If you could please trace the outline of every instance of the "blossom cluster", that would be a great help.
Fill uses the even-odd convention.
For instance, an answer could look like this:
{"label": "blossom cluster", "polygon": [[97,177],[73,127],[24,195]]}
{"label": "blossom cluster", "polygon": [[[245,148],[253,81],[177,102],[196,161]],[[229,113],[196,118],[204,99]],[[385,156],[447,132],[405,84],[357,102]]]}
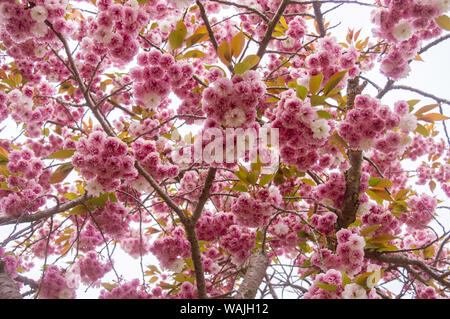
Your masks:
{"label": "blossom cluster", "polygon": [[137,279],[132,280],[132,281],[124,283],[117,287],[112,288],[110,291],[101,290],[100,293],[99,299],[148,299],[152,297],[152,295],[140,289],[140,281]]}
{"label": "blossom cluster", "polygon": [[297,234],[301,231],[307,233],[309,229],[302,222],[302,218],[307,221],[307,215],[304,213],[298,213],[301,215],[293,214],[288,214],[284,216],[280,215],[274,218],[268,228],[268,234],[270,234],[271,240],[270,242],[272,247],[276,249],[283,249],[286,251],[296,248],[299,241],[301,241]]}
{"label": "blossom cluster", "polygon": [[79,274],[81,281],[87,284],[91,284],[95,283],[107,273],[111,270],[111,265],[109,262],[102,264],[98,258],[98,254],[93,251],[89,251],[83,258],[76,262],[76,263],[73,267],[77,269],[75,272]]}
{"label": "blossom cluster", "polygon": [[281,204],[282,200],[281,196],[277,187],[273,186],[268,189],[262,190],[256,194],[256,198],[252,198],[248,193],[244,193],[234,200],[233,201],[231,208],[232,213],[236,216],[236,222],[240,225],[252,228],[262,227],[267,225],[271,216],[276,210],[271,206]]}
{"label": "blossom cluster", "polygon": [[[368,95],[358,95],[355,99],[354,108],[347,112],[345,118],[339,125],[339,134],[348,142],[351,147],[363,149],[368,149],[373,145],[377,138],[383,137],[387,130],[391,130],[399,126],[400,122],[400,116],[391,111],[389,107],[380,104],[379,100]],[[379,142],[377,149],[383,150],[383,146],[397,148],[401,140],[400,135],[394,131],[389,137],[382,140],[384,142]]]}
{"label": "blossom cluster", "polygon": [[223,124],[227,127],[249,127],[255,122],[256,116],[256,108],[258,104],[263,98],[265,90],[265,84],[261,81],[260,74],[255,71],[250,70],[241,75],[234,75],[232,79],[221,77],[217,79],[207,88],[203,92],[203,98],[202,102],[204,111],[209,119],[213,120],[219,124]]}
{"label": "blossom cluster", "polygon": [[209,211],[205,211],[199,219],[196,225],[196,229],[199,240],[212,241],[218,240],[220,236],[225,236],[229,228],[229,227],[236,224],[236,218],[234,214],[230,213],[226,213],[222,212],[217,214],[213,214]]}
{"label": "blossom cluster", "polygon": [[133,158],[127,154],[128,148],[126,144],[116,137],[108,137],[101,129],[91,133],[88,138],[81,137],[76,144],[76,151],[72,158],[73,165],[80,170],[81,175],[88,179],[86,189],[91,195],[97,196],[102,193],[113,190],[119,186],[121,178],[126,180],[136,178],[137,174],[134,164]]}
{"label": "blossom cluster", "polygon": [[415,196],[411,197],[408,201],[409,212],[401,215],[401,220],[406,223],[409,227],[420,229],[426,227],[430,221],[434,218],[435,211],[437,204],[437,200],[429,195],[424,194],[420,196]]}
{"label": "blossom cluster", "polygon": [[[51,45],[54,48],[59,48],[61,45],[53,32],[46,24],[47,20],[52,26],[54,31],[66,36],[71,34],[75,29],[72,22],[63,18],[66,13],[67,0],[55,1],[36,0],[33,7],[29,8],[17,2],[11,1],[5,1],[0,4],[0,37],[4,45],[8,48],[7,53],[16,60],[16,64],[22,73],[22,75],[28,79],[30,83],[37,83],[42,77],[39,67],[35,68],[36,62],[42,61],[48,54],[47,45]],[[45,64],[41,63],[41,67]]]}
{"label": "blossom cluster", "polygon": [[43,195],[50,188],[49,183],[49,179],[51,172],[48,170],[43,170],[44,166],[42,161],[34,156],[33,152],[27,149],[21,150],[13,150],[8,155],[9,161],[6,167],[9,174],[0,176],[0,181],[5,184],[0,191],[0,211],[9,216],[17,216],[35,211],[46,203],[46,199]]}
{"label": "blossom cluster", "polygon": [[401,224],[398,219],[381,205],[370,204],[369,203],[370,207],[367,212],[364,213],[361,218],[362,223],[367,227],[375,226],[377,225],[379,226],[376,230],[371,233],[371,236],[374,237],[381,234],[389,234],[396,235],[401,232]]}
{"label": "blossom cluster", "polygon": [[[319,117],[316,109],[311,107],[308,98],[303,101],[295,96],[295,92],[291,90],[283,94],[282,98],[279,102],[276,113],[276,117],[271,127],[279,129],[279,139],[281,159],[287,164],[296,165],[299,170],[306,170],[314,166],[319,158],[319,152],[321,147],[326,145],[335,127],[334,121]],[[328,109],[327,112],[334,113]]]}
{"label": "blossom cluster", "polygon": [[220,245],[230,253],[234,264],[239,265],[247,259],[252,253],[252,248],[254,247],[256,236],[256,232],[246,227],[237,225],[231,225],[228,229],[226,234],[220,237]]}
{"label": "blossom cluster", "polygon": [[363,265],[364,259],[364,252],[365,242],[364,238],[358,235],[354,229],[349,230],[347,229],[340,229],[336,234],[337,239],[338,243],[336,251],[340,259],[340,264],[343,269],[350,275],[356,274],[361,271]]}
{"label": "blossom cluster", "polygon": [[377,27],[372,31],[375,35],[387,41],[391,44],[391,48],[387,55],[382,58],[381,72],[386,75],[394,79],[398,79],[406,77],[410,72],[409,60],[415,57],[419,51],[422,40],[428,40],[436,37],[443,31],[433,19],[450,10],[450,6],[448,1],[434,0],[429,1],[413,0],[395,1],[385,0],[385,6],[375,9],[372,13],[372,21]]}
{"label": "blossom cluster", "polygon": [[70,287],[67,281],[64,273],[55,265],[49,265],[45,271],[44,277],[39,281],[40,289],[39,297],[45,299],[70,299],[75,298],[75,287]]}
{"label": "blossom cluster", "polygon": [[122,203],[116,202],[112,202],[108,201],[104,207],[99,207],[92,212],[92,217],[89,221],[95,226],[100,228],[103,233],[109,236],[115,240],[119,240],[123,238],[127,235],[129,226],[129,222],[128,211]]}
{"label": "blossom cluster", "polygon": [[185,237],[184,229],[177,228],[172,232],[172,236],[165,236],[165,237],[156,239],[150,247],[150,252],[155,255],[158,259],[162,267],[170,269],[170,268],[178,266],[178,262],[182,261],[184,265],[183,259],[190,257],[190,245],[189,241]]}
{"label": "blossom cluster", "polygon": [[120,244],[122,249],[129,255],[135,259],[145,255],[150,252],[150,239],[148,235],[143,234],[137,229],[130,229],[128,234],[126,234],[126,237],[121,240]]}
{"label": "blossom cluster", "polygon": [[130,70],[130,75],[133,82],[133,95],[137,102],[143,107],[151,110],[157,108],[169,94],[172,90],[180,88],[187,84],[188,80],[192,77],[193,71],[193,66],[185,62],[176,61],[172,55],[165,53],[164,54],[157,50],[155,50],[145,53],[140,53],[137,57],[138,66]]}
{"label": "blossom cluster", "polygon": [[[326,37],[320,40],[316,50],[306,58],[304,68],[305,66],[308,71],[309,76],[314,76],[321,73],[324,75],[323,83],[326,83],[331,76],[339,71],[348,70],[348,77],[352,78],[359,74],[359,68],[356,64],[359,55],[355,47],[350,47],[345,50],[342,45],[338,44],[335,38]],[[345,80],[340,82],[341,87]]]}
{"label": "blossom cluster", "polygon": [[47,107],[41,106],[38,107],[34,105],[33,98],[34,93],[32,88],[26,85],[22,90],[16,89],[11,90],[7,95],[0,93],[0,105],[1,115],[0,120],[5,120],[10,113],[12,119],[18,122],[20,121],[27,124],[26,131],[30,137],[39,137],[41,134],[41,127],[49,116],[50,118],[51,109]]}
{"label": "blossom cluster", "polygon": [[[136,140],[131,146],[131,149],[134,156],[137,161],[142,165],[145,170],[157,180],[161,180],[165,178],[173,178],[177,176],[179,172],[178,166],[167,163],[163,163],[160,157],[160,153],[158,153],[164,149],[164,145],[159,145],[151,141]],[[147,184],[144,180],[143,182],[148,186],[148,182]],[[141,191],[146,189],[138,189]]]}
{"label": "blossom cluster", "polygon": [[136,38],[137,34],[149,21],[149,16],[146,11],[140,9],[137,2],[128,1],[124,4],[119,3],[115,3],[111,0],[104,0],[98,7],[99,11],[97,15],[96,19],[90,18],[82,20],[73,36],[74,39],[80,41],[92,41],[94,44],[93,50],[86,51],[82,59],[91,65],[97,64],[103,54],[107,53],[114,63],[120,66],[132,61],[139,49],[139,43]]}

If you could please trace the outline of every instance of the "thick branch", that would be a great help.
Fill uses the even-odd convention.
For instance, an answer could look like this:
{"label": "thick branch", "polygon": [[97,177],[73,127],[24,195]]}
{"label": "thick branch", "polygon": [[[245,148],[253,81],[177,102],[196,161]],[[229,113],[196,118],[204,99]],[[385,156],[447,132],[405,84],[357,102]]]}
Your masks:
{"label": "thick branch", "polygon": [[269,264],[269,259],[266,254],[261,252],[257,252],[250,257],[248,262],[249,262],[246,273],[244,277],[243,281],[239,288],[237,293],[234,297],[234,299],[255,299],[256,295],[258,289],[266,275],[266,271]]}
{"label": "thick branch", "polygon": [[64,203],[43,211],[39,213],[30,215],[23,215],[18,217],[14,217],[10,216],[0,217],[0,225],[16,224],[20,223],[33,222],[41,219],[45,219],[54,215],[68,210],[83,203],[92,197],[85,195],[78,198]]}
{"label": "thick branch", "polygon": [[[267,47],[269,43],[272,38],[272,34],[281,17],[286,9],[286,8],[290,2],[289,0],[282,0],[282,1],[275,15],[272,19],[268,24],[266,32],[262,40],[261,41],[256,55],[261,59],[265,53]],[[257,68],[255,66],[253,69]]]}
{"label": "thick branch", "polygon": [[190,244],[191,256],[193,262],[195,278],[196,278],[197,296],[200,299],[207,299],[206,285],[204,273],[203,264],[201,258],[200,246],[199,243],[195,227],[195,225],[191,223],[191,224],[185,226],[187,238]]}
{"label": "thick branch", "polygon": [[314,13],[315,15],[315,21],[316,21],[320,36],[321,37],[325,37],[326,33],[325,27],[323,21],[323,15],[321,11],[321,3],[317,1],[316,0],[313,4]]}
{"label": "thick branch", "polygon": [[11,279],[7,273],[4,268],[4,262],[0,260],[0,299],[22,299],[22,297],[19,291],[19,289],[15,281]]}
{"label": "thick branch", "polygon": [[415,259],[411,259],[403,255],[386,255],[379,252],[367,251],[366,250],[365,255],[366,259],[367,258],[373,259],[378,261],[396,265],[405,268],[412,266],[418,267],[430,277],[434,279],[444,286],[450,289],[450,281],[446,280],[440,275],[433,271],[427,264],[420,260]]}
{"label": "thick branch", "polygon": [[198,6],[200,10],[200,13],[205,25],[206,29],[207,29],[210,40],[216,52],[217,52],[218,46],[218,44],[213,31],[210,24],[208,19],[207,14],[203,5],[199,0],[197,0],[196,3]]}
{"label": "thick branch", "polygon": [[210,167],[208,171],[207,175],[203,189],[196,206],[192,217],[192,222],[195,224],[198,220],[200,217],[207,200],[208,200],[210,194],[210,190],[217,171],[217,169],[212,167]]}
{"label": "thick branch", "polygon": [[338,228],[347,228],[350,224],[354,222],[356,218],[356,213],[359,207],[360,201],[360,184],[361,174],[362,152],[361,150],[349,150],[347,154],[351,166],[345,173],[346,188],[344,196],[343,204],[341,212],[341,216],[338,216]]}
{"label": "thick branch", "polygon": [[236,7],[237,8],[245,9],[257,15],[262,18],[265,22],[269,22],[269,20],[267,16],[255,9],[244,4],[241,4],[228,1],[220,0],[212,0],[210,1],[220,3],[222,4]]}
{"label": "thick branch", "polygon": [[105,120],[99,112],[89,93],[77,68],[68,44],[66,39],[64,38],[62,34],[58,32],[54,29],[52,24],[47,20],[45,22],[63,44],[69,63],[71,72],[74,76],[85,99],[86,103],[89,107],[99,122],[105,132],[110,136],[116,136],[112,130]]}
{"label": "thick branch", "polygon": [[186,225],[188,221],[186,217],[181,209],[168,195],[158,184],[153,178],[141,165],[138,161],[135,161],[135,166],[139,173],[140,174],[147,180],[156,192],[172,210],[176,213],[183,225]]}

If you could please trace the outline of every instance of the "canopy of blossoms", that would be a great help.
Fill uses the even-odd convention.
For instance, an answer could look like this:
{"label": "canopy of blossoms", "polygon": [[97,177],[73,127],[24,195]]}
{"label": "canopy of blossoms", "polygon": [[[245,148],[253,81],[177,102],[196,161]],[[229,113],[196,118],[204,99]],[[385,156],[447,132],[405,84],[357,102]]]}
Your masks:
{"label": "canopy of blossoms", "polygon": [[[5,127],[0,134],[0,276],[0,298],[76,298],[85,287],[98,288],[98,298],[231,298],[278,297],[281,288],[296,298],[448,298],[450,286],[449,252],[450,226],[440,219],[450,195],[450,157],[445,110],[450,104],[445,91],[438,97],[419,87],[410,87],[398,83],[409,76],[429,50],[439,50],[439,45],[450,38],[449,0],[304,1],[284,0],[237,1],[213,0],[0,0],[0,124]],[[367,38],[358,29],[335,35],[329,19],[338,7],[364,7],[371,16]],[[116,269],[121,252],[132,257],[140,273],[132,280]],[[395,89],[410,92],[412,98],[390,102],[384,96]],[[369,78],[374,72],[385,79],[384,84]]]}

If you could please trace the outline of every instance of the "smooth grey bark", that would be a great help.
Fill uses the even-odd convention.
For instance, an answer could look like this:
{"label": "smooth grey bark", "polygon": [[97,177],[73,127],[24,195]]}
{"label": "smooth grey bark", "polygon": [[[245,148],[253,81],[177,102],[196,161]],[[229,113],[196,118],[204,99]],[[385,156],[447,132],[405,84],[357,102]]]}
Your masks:
{"label": "smooth grey bark", "polygon": [[15,281],[10,278],[8,274],[4,268],[4,262],[0,260],[0,299],[22,299],[22,297],[19,291],[19,289]]}
{"label": "smooth grey bark", "polygon": [[249,262],[246,273],[244,277],[243,281],[239,288],[237,293],[234,297],[234,299],[253,299],[256,297],[257,291],[266,274],[266,271],[269,264],[269,258],[265,253],[259,252],[254,254],[249,258]]}

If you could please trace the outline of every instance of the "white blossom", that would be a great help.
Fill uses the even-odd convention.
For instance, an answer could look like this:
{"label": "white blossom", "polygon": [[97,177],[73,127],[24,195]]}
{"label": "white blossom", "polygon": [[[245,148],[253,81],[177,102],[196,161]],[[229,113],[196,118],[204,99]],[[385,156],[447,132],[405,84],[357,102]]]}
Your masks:
{"label": "white blossom", "polygon": [[87,181],[86,186],[85,188],[89,195],[91,195],[95,197],[99,196],[103,191],[103,186],[95,179],[91,179]]}
{"label": "white blossom", "polygon": [[413,32],[413,28],[411,24],[407,21],[406,20],[398,23],[397,23],[392,32],[392,33],[396,40],[400,42],[406,40],[407,40],[411,37]]}
{"label": "white blossom", "polygon": [[326,138],[329,136],[330,126],[328,125],[328,121],[325,119],[319,119],[314,121],[313,121],[310,127],[313,132],[313,137],[317,139],[321,139]]}
{"label": "white blossom", "polygon": [[289,227],[285,224],[282,222],[280,222],[274,225],[273,224],[274,232],[278,235],[283,235],[289,232]]}
{"label": "white blossom", "polygon": [[367,299],[367,294],[365,289],[361,286],[357,284],[353,283],[346,285],[343,292],[342,293],[342,297],[345,299]]}
{"label": "white blossom", "polygon": [[246,118],[243,110],[239,108],[234,108],[226,113],[224,117],[225,117],[225,124],[230,127],[239,127],[244,123]]}
{"label": "white blossom", "polygon": [[42,6],[38,5],[37,5],[30,10],[30,15],[32,19],[38,22],[43,22],[47,19],[48,15],[48,12],[46,8]]}
{"label": "white blossom", "polygon": [[157,93],[153,92],[149,92],[145,94],[142,99],[143,103],[147,108],[152,109],[158,106],[161,102],[161,98]]}
{"label": "white blossom", "polygon": [[413,132],[417,127],[417,117],[414,115],[410,113],[408,113],[402,116],[401,115],[399,127],[402,129]]}

